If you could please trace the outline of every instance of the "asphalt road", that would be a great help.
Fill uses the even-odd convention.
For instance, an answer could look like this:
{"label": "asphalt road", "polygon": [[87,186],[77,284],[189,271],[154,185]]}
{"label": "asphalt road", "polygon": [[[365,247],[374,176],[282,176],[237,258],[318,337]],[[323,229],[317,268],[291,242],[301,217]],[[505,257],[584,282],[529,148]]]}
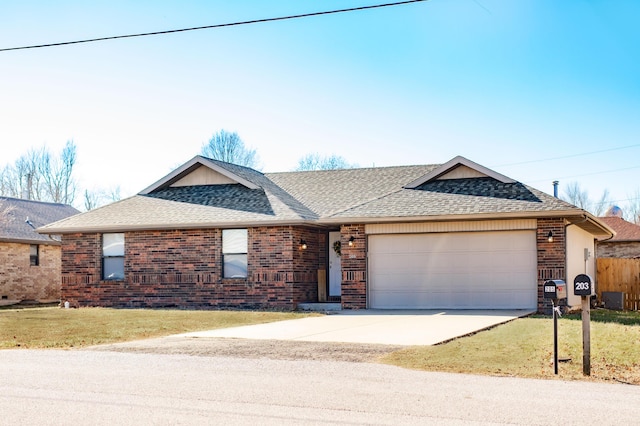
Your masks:
{"label": "asphalt road", "polygon": [[640,387],[621,384],[547,381],[419,372],[379,364],[317,361],[300,361],[85,351],[46,351],[13,350],[0,352],[0,423],[20,425],[65,425],[226,424],[280,425],[285,424],[364,424],[387,425],[412,424],[464,425],[468,424],[585,425],[637,424],[640,417]]}

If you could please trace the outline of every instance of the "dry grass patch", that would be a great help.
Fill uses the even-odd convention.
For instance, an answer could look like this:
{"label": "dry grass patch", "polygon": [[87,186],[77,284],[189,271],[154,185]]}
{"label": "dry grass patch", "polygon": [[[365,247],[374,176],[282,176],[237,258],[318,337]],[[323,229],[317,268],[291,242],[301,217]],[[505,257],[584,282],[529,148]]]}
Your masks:
{"label": "dry grass patch", "polygon": [[[408,368],[433,371],[539,378],[586,379],[582,372],[582,324],[577,315],[558,319],[558,334],[559,358],[569,358],[571,361],[559,363],[559,374],[555,376],[553,366],[553,320],[549,318],[533,317],[519,319],[479,333],[436,346],[414,347],[395,352],[383,358],[382,362]],[[640,384],[640,314],[633,314],[632,325],[606,322],[594,312],[591,323],[591,380],[610,380]],[[610,322],[611,316],[604,319]]]}
{"label": "dry grass patch", "polygon": [[0,349],[17,348],[71,348],[157,337],[180,333],[270,322],[304,317],[310,314],[284,312],[226,311],[147,310],[112,309],[100,308],[62,309],[55,307],[45,308],[11,309],[0,309]]}

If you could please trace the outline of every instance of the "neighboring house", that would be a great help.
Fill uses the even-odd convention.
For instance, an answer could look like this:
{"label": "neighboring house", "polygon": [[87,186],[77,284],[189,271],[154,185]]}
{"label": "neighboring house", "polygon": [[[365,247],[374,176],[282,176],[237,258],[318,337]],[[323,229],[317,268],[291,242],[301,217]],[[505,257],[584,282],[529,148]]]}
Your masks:
{"label": "neighboring house", "polygon": [[610,228],[615,231],[615,236],[609,239],[597,241],[597,258],[640,258],[640,226],[627,221],[618,216],[608,216],[606,217],[600,217],[599,220],[604,223]]}
{"label": "neighboring house", "polygon": [[0,197],[0,304],[12,304],[20,302],[52,302],[60,300],[61,263],[61,245],[59,240],[36,232],[36,228],[70,216],[79,213],[75,208],[63,204],[49,203],[4,197]]}
{"label": "neighboring house", "polygon": [[459,156],[444,164],[264,174],[252,169],[197,156],[135,196],[40,228],[38,232],[62,234],[62,300],[78,306],[295,309],[299,303],[329,299],[340,300],[344,309],[543,309],[542,284],[549,279],[573,279],[573,272],[584,269],[584,249],[594,251],[594,238],[612,236],[612,230],[585,211]]}

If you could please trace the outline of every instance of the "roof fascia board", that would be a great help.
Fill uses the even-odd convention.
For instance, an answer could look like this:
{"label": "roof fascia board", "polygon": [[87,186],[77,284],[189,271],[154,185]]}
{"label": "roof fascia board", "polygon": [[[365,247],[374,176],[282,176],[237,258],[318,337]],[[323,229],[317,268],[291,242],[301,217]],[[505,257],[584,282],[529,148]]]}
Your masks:
{"label": "roof fascia board", "polygon": [[[414,222],[445,221],[465,221],[499,219],[535,218],[564,218],[571,224],[579,226],[584,223],[588,223],[592,226],[591,230],[583,228],[595,236],[614,236],[615,232],[592,215],[584,210],[564,210],[560,211],[540,212],[487,213],[483,214],[448,215],[428,216],[402,217],[370,218],[372,217],[332,218],[321,220],[319,221],[327,226],[332,225],[350,223],[362,223],[364,224],[373,223]],[[596,233],[591,231],[595,228],[602,232]]]}
{"label": "roof fascia board", "polygon": [[60,229],[41,229],[37,231],[42,234],[56,234],[54,235],[81,233],[100,233],[123,232],[145,231],[174,230],[208,229],[215,228],[220,229],[241,228],[260,227],[283,226],[304,226],[324,229],[325,225],[312,221],[289,221],[255,222],[219,222],[203,223],[169,224],[131,225],[96,227],[80,227]]}
{"label": "roof fascia board", "polygon": [[240,184],[250,189],[259,189],[260,187],[249,181],[235,174],[204,157],[198,155],[193,158],[164,177],[141,191],[139,194],[144,195],[149,194],[154,191],[163,187],[167,186],[181,178],[197,166],[200,165],[207,167]]}
{"label": "roof fascia board", "polygon": [[414,189],[423,184],[436,179],[450,171],[459,165],[463,165],[479,172],[495,179],[503,183],[516,183],[516,181],[506,176],[496,172],[486,167],[480,165],[462,156],[457,156],[446,163],[445,163],[439,167],[404,186],[407,189]]}
{"label": "roof fascia board", "polygon": [[[0,238],[0,243],[28,244],[31,245],[50,245],[59,246],[61,242],[50,238],[49,240],[28,239],[6,238]],[[51,233],[55,235],[60,235],[57,233]]]}
{"label": "roof fascia board", "polygon": [[586,222],[603,232],[598,236],[614,236],[615,232],[587,212],[583,211],[567,210],[569,211],[535,212],[520,212],[506,213],[426,216],[373,218],[369,217],[331,218],[314,221],[303,220],[297,221],[277,221],[229,222],[212,222],[208,223],[172,224],[126,225],[101,227],[78,227],[62,229],[52,229],[40,228],[36,231],[42,234],[100,233],[113,232],[146,231],[161,230],[219,228],[238,228],[276,226],[307,226],[317,228],[353,223],[367,224],[372,223],[424,222],[463,221],[499,219],[536,218],[547,218],[552,217],[565,218],[569,223],[579,226]]}
{"label": "roof fascia board", "polygon": [[612,238],[616,235],[616,232],[604,222],[598,220],[595,216],[588,212],[583,210],[583,220],[569,221],[575,225],[580,226],[580,224],[584,222],[588,222],[595,227],[599,229],[603,232],[600,236],[604,236]]}
{"label": "roof fascia board", "polygon": [[570,210],[558,210],[560,211],[536,212],[515,212],[495,213],[473,214],[449,215],[416,216],[406,217],[368,217],[330,218],[320,219],[319,222],[328,224],[345,223],[378,223],[401,222],[432,221],[484,220],[493,219],[537,218],[561,217],[566,218],[570,217],[579,218],[583,217],[582,211]]}

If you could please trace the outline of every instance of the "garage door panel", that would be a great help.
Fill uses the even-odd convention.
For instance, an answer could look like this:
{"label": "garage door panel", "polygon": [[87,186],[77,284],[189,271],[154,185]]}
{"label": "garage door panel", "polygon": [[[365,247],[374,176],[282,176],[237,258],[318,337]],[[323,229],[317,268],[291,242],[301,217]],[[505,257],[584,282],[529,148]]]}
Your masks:
{"label": "garage door panel", "polygon": [[469,232],[434,234],[388,235],[374,235],[369,237],[369,266],[370,270],[369,305],[373,308],[420,308],[424,309],[441,308],[527,309],[535,308],[537,301],[535,231],[497,231],[493,232]]}

